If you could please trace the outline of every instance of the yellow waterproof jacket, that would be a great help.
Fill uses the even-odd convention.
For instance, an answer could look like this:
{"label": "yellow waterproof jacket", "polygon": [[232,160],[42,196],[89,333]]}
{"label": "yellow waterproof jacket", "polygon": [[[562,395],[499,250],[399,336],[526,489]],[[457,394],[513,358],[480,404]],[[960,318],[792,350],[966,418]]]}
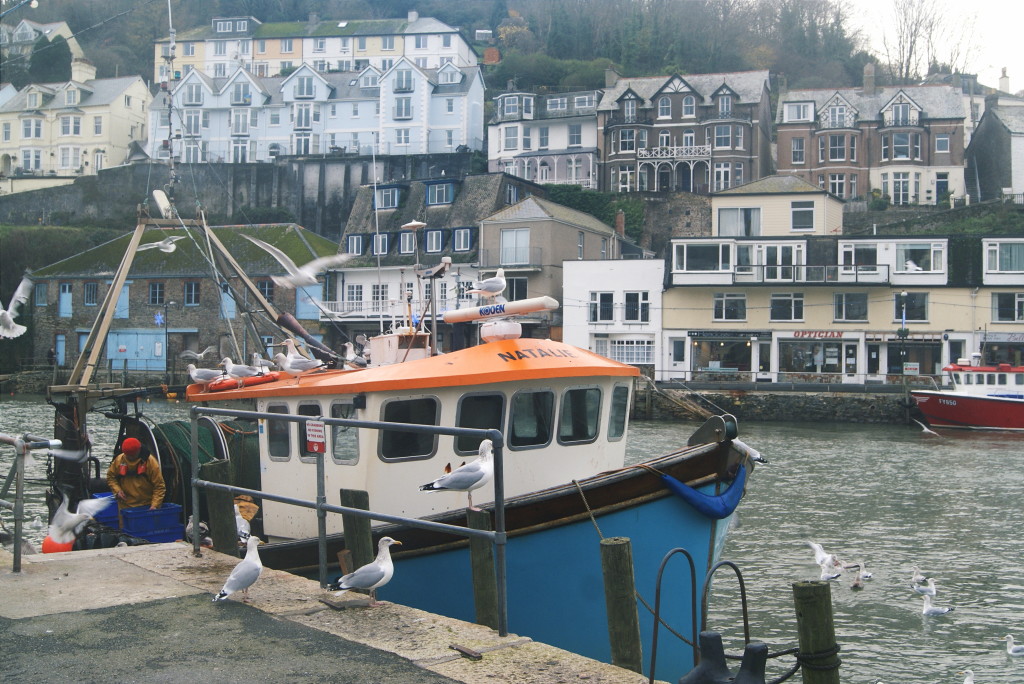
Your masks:
{"label": "yellow waterproof jacket", "polygon": [[[119,508],[147,506],[159,507],[164,500],[166,489],[160,466],[155,457],[150,454],[144,462],[145,466],[143,474],[138,473],[139,460],[133,465],[129,463],[123,452],[113,459],[107,473],[107,484],[116,497],[119,492],[124,492],[125,499],[116,498]],[[125,466],[126,474],[121,474],[121,465]]]}

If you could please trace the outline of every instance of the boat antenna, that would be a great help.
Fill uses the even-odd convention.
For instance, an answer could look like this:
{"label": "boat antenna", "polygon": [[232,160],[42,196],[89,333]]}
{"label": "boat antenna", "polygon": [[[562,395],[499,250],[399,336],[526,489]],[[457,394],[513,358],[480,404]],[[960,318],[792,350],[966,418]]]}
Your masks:
{"label": "boat antenna", "polygon": [[[377,205],[377,188],[379,179],[377,175],[376,155],[377,141],[371,141],[371,155],[373,179],[373,196],[374,218],[375,232],[374,245],[379,241],[379,208]],[[378,292],[382,292],[381,256],[378,250],[373,250],[376,252],[378,288]],[[379,334],[384,334],[384,318],[382,314],[379,318]],[[399,282],[399,291],[401,292],[402,284]]]}
{"label": "boat antenna", "polygon": [[[169,82],[174,80],[174,62],[176,54],[176,32],[173,23],[171,0],[167,0],[169,32],[169,44],[166,54],[162,56],[166,64],[165,78],[161,84],[161,89],[165,94],[167,105],[168,136],[163,142],[163,149],[167,150],[169,171],[168,182],[164,188],[168,200],[173,203],[175,198],[174,189],[177,183],[177,176],[173,146],[174,137],[173,132],[173,113],[174,105]],[[168,219],[173,216],[163,216]]]}

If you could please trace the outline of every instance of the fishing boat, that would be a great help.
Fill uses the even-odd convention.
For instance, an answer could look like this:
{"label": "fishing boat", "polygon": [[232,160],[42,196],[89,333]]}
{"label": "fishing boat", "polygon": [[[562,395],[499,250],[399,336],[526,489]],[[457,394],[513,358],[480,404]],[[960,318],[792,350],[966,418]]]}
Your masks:
{"label": "fishing boat", "polygon": [[970,360],[963,358],[943,368],[950,383],[950,389],[915,389],[910,392],[919,409],[931,425],[936,427],[983,430],[1024,430],[1024,366],[1001,363],[993,365],[979,365],[980,354]]}

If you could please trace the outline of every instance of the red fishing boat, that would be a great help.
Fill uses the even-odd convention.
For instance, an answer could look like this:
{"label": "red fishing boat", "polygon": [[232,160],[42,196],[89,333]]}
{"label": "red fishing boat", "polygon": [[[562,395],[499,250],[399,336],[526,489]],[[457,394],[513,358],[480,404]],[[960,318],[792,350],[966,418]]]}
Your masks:
{"label": "red fishing boat", "polygon": [[967,359],[959,359],[957,363],[951,364],[943,369],[947,374],[951,385],[951,389],[912,390],[911,393],[924,416],[933,427],[990,430],[1024,430],[1024,366],[1001,363],[994,365],[971,365]]}

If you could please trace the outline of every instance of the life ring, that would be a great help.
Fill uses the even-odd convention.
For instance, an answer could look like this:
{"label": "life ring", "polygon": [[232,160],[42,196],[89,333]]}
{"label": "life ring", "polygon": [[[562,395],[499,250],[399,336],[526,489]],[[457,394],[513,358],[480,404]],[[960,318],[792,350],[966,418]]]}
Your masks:
{"label": "life ring", "polygon": [[[279,371],[271,371],[264,374],[245,378],[242,379],[241,386],[245,387],[257,385],[278,380],[281,374]],[[235,389],[239,389],[239,380],[234,378],[227,377],[215,380],[207,385],[206,390],[213,392]]]}
{"label": "life ring", "polygon": [[50,553],[67,552],[72,551],[74,545],[74,541],[62,544],[57,542],[47,535],[43,541],[41,547],[42,553]]}

